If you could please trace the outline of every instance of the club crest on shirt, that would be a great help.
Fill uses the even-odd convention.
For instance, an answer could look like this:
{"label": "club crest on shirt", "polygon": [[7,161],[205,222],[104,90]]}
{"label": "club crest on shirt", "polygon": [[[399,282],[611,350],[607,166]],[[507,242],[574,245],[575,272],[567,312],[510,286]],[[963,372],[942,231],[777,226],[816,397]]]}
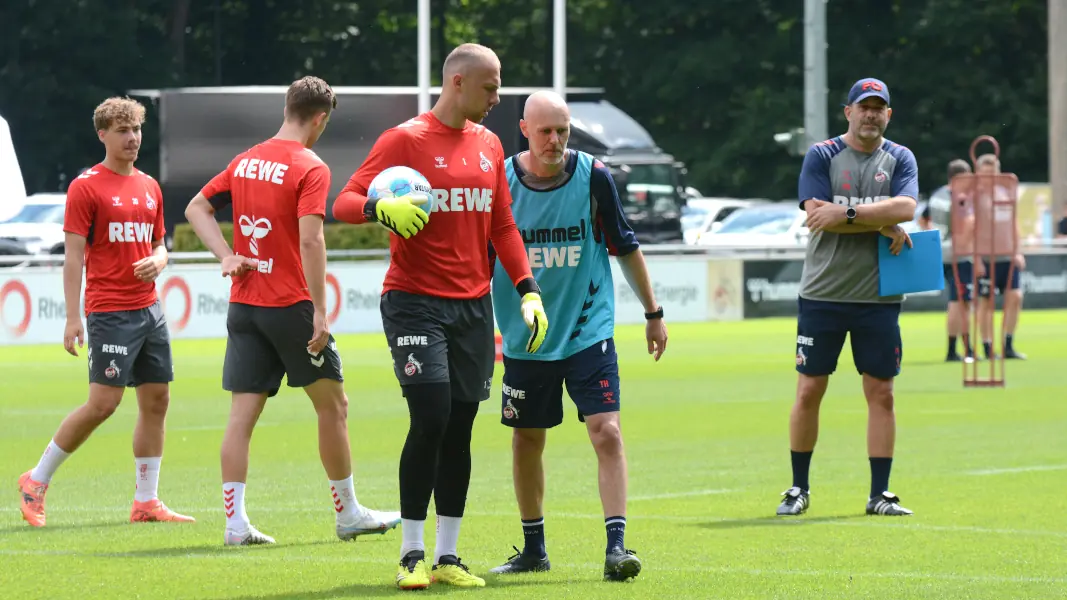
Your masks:
{"label": "club crest on shirt", "polygon": [[492,170],[492,162],[481,152],[479,152],[480,161],[479,163],[480,167],[483,172],[488,172]]}

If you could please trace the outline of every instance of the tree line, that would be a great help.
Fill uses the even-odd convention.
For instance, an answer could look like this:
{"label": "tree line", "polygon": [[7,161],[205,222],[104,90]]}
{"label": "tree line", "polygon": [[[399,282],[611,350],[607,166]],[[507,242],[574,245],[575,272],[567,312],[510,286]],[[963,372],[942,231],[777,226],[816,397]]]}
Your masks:
{"label": "tree line", "polygon": [[[0,113],[9,123],[29,192],[61,190],[80,169],[98,162],[103,154],[91,125],[91,111],[102,98],[136,88],[218,85],[285,85],[301,75],[316,74],[336,86],[416,85],[416,0],[303,1],[263,0],[38,0],[0,5]],[[661,147],[689,165],[689,183],[708,195],[783,198],[794,197],[800,160],[773,141],[773,134],[803,125],[804,3],[798,0],[656,0],[567,0],[568,85],[604,87],[607,98],[646,127]],[[846,126],[840,108],[851,82],[866,76],[882,78],[891,88],[894,113],[887,137],[911,148],[919,160],[922,191],[927,192],[944,183],[946,162],[965,155],[977,134],[993,134],[1001,144],[1004,170],[1017,173],[1022,181],[1048,181],[1046,0],[829,0],[827,7],[829,134],[842,133]],[[502,59],[504,86],[550,86],[552,81],[552,0],[432,0],[432,84],[439,85],[442,59],[455,45],[472,40],[493,47]],[[141,167],[152,173],[158,164],[156,128],[148,124]]]}

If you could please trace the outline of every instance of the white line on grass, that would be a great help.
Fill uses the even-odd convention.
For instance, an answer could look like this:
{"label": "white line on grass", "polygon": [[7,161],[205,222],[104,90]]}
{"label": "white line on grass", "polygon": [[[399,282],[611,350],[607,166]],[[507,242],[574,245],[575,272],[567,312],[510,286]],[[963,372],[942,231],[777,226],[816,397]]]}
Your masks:
{"label": "white line on grass", "polygon": [[1031,472],[1048,471],[1067,470],[1067,465],[1039,465],[1037,466],[1020,467],[976,470],[967,472],[968,475],[981,476],[1008,474]]}
{"label": "white line on grass", "polygon": [[733,493],[741,490],[733,489],[707,489],[705,490],[698,490],[683,492],[666,493],[645,495],[630,496],[629,501],[637,501],[656,500],[689,497],[712,495]]}
{"label": "white line on grass", "polygon": [[831,522],[823,523],[828,525],[888,528],[894,527],[909,530],[918,530],[948,532],[958,532],[1016,536],[1049,537],[1067,538],[1067,532],[1042,530],[1024,530],[1005,528],[990,528],[974,526],[963,526],[931,525],[923,523],[907,523],[893,524],[884,521],[880,522],[870,520],[854,522]]}
{"label": "white line on grass", "polygon": [[[767,519],[765,525],[773,527],[810,526],[834,526],[880,528],[897,528],[914,532],[955,532],[1026,537],[1040,537],[1067,538],[1067,531],[1045,530],[1029,530],[1006,528],[993,528],[963,525],[937,525],[901,519],[891,521],[869,517],[853,520],[805,522],[803,517],[799,519]],[[632,521],[644,520],[689,523],[743,523],[764,520],[759,518],[746,518],[736,519],[711,516],[647,514],[632,512],[628,517]],[[328,507],[310,507],[306,505],[273,505],[269,506],[250,506],[249,511],[255,513],[298,513],[302,514],[331,513]],[[117,518],[124,518],[128,507],[82,506],[55,508],[56,512],[79,514],[115,514]],[[551,519],[570,519],[598,521],[604,519],[602,514],[561,512],[550,511],[546,516]],[[516,516],[517,512],[497,511],[466,511],[466,515],[473,517],[511,518]],[[218,506],[206,507],[183,507],[183,512],[197,516],[222,512]],[[0,507],[0,513],[19,513],[19,507]],[[99,521],[100,525],[111,521]]]}
{"label": "white line on grass", "polygon": [[[756,576],[822,577],[889,579],[947,580],[975,584],[1001,583],[1060,584],[1067,583],[1067,577],[1035,577],[923,572],[852,572],[837,570],[754,569],[741,567],[692,565],[686,566],[657,565],[656,571],[666,573],[718,573]],[[209,552],[166,556],[167,559],[245,560],[259,562],[336,562],[348,564],[357,563],[393,566],[396,560],[353,555],[345,556],[314,556],[278,554],[286,545],[282,543],[277,545],[246,548],[227,548],[219,546],[215,552],[209,547],[203,547]],[[159,556],[151,550],[139,552],[84,552],[65,550],[0,550],[0,556],[41,556],[115,559],[122,558],[158,560]],[[554,563],[552,568],[595,572],[604,566],[600,563]],[[160,552],[166,552],[167,548],[161,548]]]}

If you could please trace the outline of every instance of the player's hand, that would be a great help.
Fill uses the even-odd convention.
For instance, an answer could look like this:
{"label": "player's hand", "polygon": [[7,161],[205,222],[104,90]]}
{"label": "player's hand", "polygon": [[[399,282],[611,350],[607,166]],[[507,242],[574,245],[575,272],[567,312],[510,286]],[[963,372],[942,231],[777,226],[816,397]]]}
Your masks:
{"label": "player's hand", "polygon": [[531,335],[525,348],[528,353],[535,353],[540,348],[546,337],[548,328],[548,321],[540,294],[533,292],[523,295],[521,303],[521,310],[524,321],[531,330]]}
{"label": "player's hand", "polygon": [[236,254],[223,258],[221,262],[222,277],[238,277],[246,273],[257,270],[258,266],[257,261],[251,258],[242,256],[238,254]]}
{"label": "player's hand", "polygon": [[1018,253],[1013,256],[1013,261],[1015,265],[1018,269],[1022,270],[1026,268],[1026,262],[1025,257],[1022,253]]}
{"label": "player's hand", "polygon": [[912,240],[906,231],[897,224],[892,226],[882,227],[878,232],[891,240],[890,247],[891,254],[895,255],[899,255],[905,244],[910,248],[913,248]]}
{"label": "player's hand", "polygon": [[166,266],[166,261],[161,257],[155,255],[151,255],[133,263],[135,277],[141,281],[146,282],[152,282],[156,279]]}
{"label": "player's hand", "polygon": [[661,358],[666,348],[668,336],[667,328],[663,319],[659,318],[646,321],[646,338],[648,346],[648,353],[654,355],[654,360],[657,361]]}
{"label": "player's hand", "polygon": [[981,278],[986,277],[986,270],[985,266],[984,261],[979,261],[974,264],[974,270],[976,277]]}
{"label": "player's hand", "polygon": [[807,223],[808,230],[813,233],[820,230],[831,228],[844,223],[847,221],[846,210],[847,207],[833,203],[825,202],[819,204],[813,209],[806,210],[808,214]]}
{"label": "player's hand", "polygon": [[313,320],[313,334],[312,339],[308,341],[307,351],[314,356],[317,356],[326,346],[329,340],[328,320],[325,314],[315,310]]}
{"label": "player's hand", "polygon": [[374,212],[378,222],[405,239],[409,239],[423,229],[429,218],[422,206],[427,203],[429,199],[419,196],[402,196],[391,198],[383,198],[375,201]]}
{"label": "player's hand", "polygon": [[64,332],[64,347],[67,352],[73,356],[78,356],[77,348],[84,347],[84,329],[80,318],[73,320],[68,320]]}

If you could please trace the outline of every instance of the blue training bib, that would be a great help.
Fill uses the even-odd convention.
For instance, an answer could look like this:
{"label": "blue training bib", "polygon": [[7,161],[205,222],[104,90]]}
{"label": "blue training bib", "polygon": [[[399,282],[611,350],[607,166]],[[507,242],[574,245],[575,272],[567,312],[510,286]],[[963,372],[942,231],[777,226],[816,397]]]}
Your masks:
{"label": "blue training bib", "polygon": [[524,349],[530,334],[520,312],[520,298],[505,270],[498,261],[494,268],[492,288],[495,317],[503,338],[503,353],[510,358],[551,361],[566,358],[614,335],[614,286],[606,244],[596,240],[590,184],[593,160],[591,155],[578,151],[577,165],[571,178],[561,187],[544,191],[531,189],[520,181],[513,167],[514,156],[506,160],[506,172],[513,201],[511,209],[525,245],[533,275],[538,283],[549,322],[548,333],[540,351],[529,355]]}

